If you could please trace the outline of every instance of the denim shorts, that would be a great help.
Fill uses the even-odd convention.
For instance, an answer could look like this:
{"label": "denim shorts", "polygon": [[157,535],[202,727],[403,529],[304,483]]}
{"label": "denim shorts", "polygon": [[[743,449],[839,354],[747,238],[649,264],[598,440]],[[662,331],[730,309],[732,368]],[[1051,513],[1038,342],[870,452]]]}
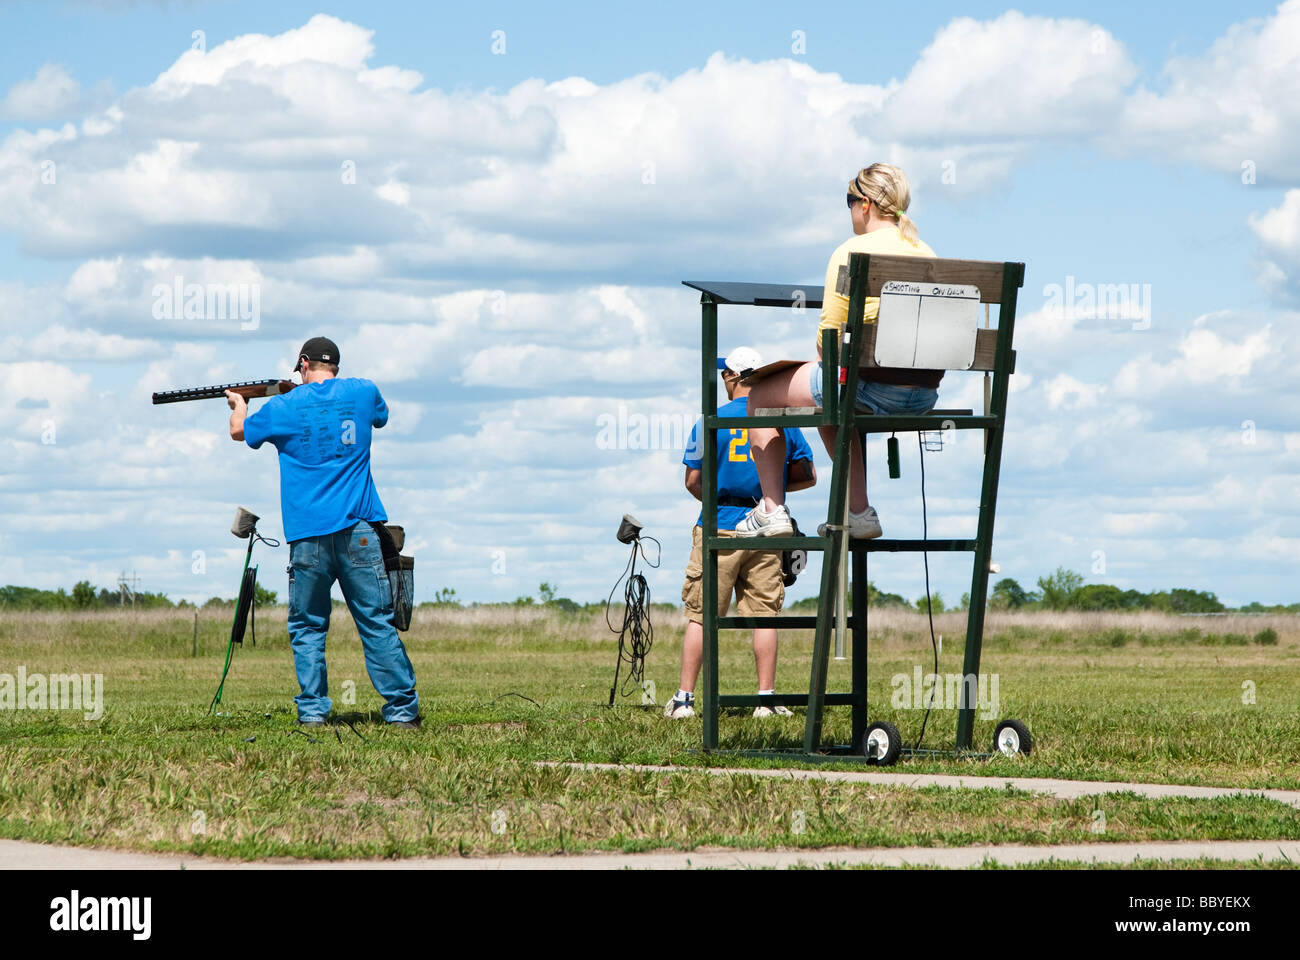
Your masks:
{"label": "denim shorts", "polygon": [[[916,415],[928,413],[936,404],[938,397],[938,389],[871,382],[860,376],[856,394],[856,409],[887,415]],[[815,406],[823,407],[822,372],[821,363],[813,363],[810,376],[810,387]]]}

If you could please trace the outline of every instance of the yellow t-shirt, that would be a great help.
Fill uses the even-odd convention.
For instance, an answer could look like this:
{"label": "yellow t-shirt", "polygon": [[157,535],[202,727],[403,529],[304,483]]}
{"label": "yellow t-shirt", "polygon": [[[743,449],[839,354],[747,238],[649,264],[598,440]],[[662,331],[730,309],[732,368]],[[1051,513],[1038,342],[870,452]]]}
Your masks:
{"label": "yellow t-shirt", "polygon": [[[850,238],[840,245],[832,254],[827,268],[823,303],[816,341],[820,346],[821,330],[833,329],[842,333],[847,321],[849,301],[847,295],[835,292],[840,268],[848,265],[851,253],[936,257],[935,252],[921,240],[915,246],[904,239],[898,227],[890,226]],[[879,298],[870,297],[865,300],[864,323],[875,323],[878,314]]]}

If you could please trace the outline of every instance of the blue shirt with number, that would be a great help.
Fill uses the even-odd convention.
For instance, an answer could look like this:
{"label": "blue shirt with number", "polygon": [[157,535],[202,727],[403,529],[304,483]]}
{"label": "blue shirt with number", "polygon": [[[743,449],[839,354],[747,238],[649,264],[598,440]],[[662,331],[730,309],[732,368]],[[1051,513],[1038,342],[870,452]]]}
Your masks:
{"label": "blue shirt with number", "polygon": [[244,421],[245,442],[255,450],[269,440],[278,450],[281,479],[281,506],[285,539],[291,541],[346,530],[359,521],[384,521],[388,520],[369,471],[372,429],[386,425],[389,411],[375,383],[359,378],[334,378],[296,387],[288,393],[270,398]]}
{"label": "blue shirt with number", "polygon": [[[733,530],[762,496],[761,486],[750,448],[747,429],[721,429],[716,431],[717,452],[716,456],[718,493],[719,499],[728,496],[751,500],[750,506],[718,505],[716,526],[721,530]],[[811,450],[799,428],[784,428],[786,444],[786,459],[783,483],[788,482],[789,467],[792,462],[814,459]],[[702,450],[699,444],[703,421],[697,421],[691,433],[683,462],[688,468],[702,469]],[[747,398],[741,396],[719,407],[718,416],[729,417],[747,416]],[[702,512],[696,525],[702,524]]]}

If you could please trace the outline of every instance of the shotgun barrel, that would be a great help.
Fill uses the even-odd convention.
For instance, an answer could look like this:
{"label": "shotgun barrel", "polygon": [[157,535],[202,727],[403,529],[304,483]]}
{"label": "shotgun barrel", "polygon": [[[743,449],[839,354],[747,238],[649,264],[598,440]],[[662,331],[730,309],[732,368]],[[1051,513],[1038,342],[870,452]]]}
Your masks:
{"label": "shotgun barrel", "polygon": [[152,393],[152,404],[158,404],[217,398],[224,398],[224,394],[227,390],[236,392],[248,399],[273,396],[287,392],[297,385],[292,381],[280,379],[261,380],[172,390]]}

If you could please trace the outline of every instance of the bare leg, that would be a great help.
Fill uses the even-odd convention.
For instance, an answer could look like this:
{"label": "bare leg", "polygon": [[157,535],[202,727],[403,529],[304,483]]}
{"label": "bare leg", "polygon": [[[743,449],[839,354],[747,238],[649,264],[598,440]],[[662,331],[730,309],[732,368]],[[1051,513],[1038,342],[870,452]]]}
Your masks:
{"label": "bare leg", "polygon": [[694,687],[702,667],[703,651],[703,629],[701,624],[689,620],[684,633],[680,685],[680,689],[689,692],[694,692]]}
{"label": "bare leg", "polygon": [[763,495],[762,507],[764,512],[770,512],[785,503],[784,477],[786,453],[786,444],[783,432],[772,428],[752,428],[749,436],[750,448],[753,453]]}
{"label": "bare leg", "polygon": [[[850,509],[853,513],[862,513],[869,506],[866,488],[866,480],[860,438],[855,429],[851,442],[849,487]],[[819,432],[828,453],[833,460],[838,429],[834,427],[820,427]]]}
{"label": "bare leg", "polygon": [[754,651],[757,673],[759,690],[769,690],[774,689],[777,657],[777,630],[773,628],[762,628],[754,630]]}
{"label": "bare leg", "polygon": [[[785,503],[784,481],[786,446],[783,432],[776,428],[756,427],[749,430],[749,443],[763,492],[763,511],[768,512]],[[748,398],[748,414],[753,415],[758,408],[814,406],[809,381],[811,363],[806,363],[763,379],[754,386]]]}

